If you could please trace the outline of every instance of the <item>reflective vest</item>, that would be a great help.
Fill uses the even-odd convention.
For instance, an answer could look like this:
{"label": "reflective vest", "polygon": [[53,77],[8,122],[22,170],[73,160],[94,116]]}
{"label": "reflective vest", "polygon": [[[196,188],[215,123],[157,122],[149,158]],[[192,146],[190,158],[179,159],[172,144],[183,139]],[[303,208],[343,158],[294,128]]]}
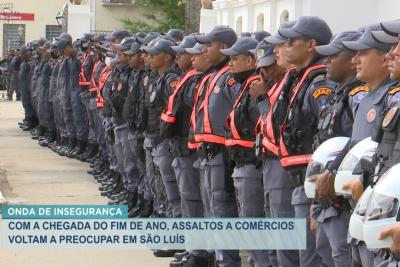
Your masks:
{"label": "reflective vest", "polygon": [[190,70],[180,79],[173,93],[169,96],[167,106],[164,110],[161,115],[161,120],[162,120],[167,123],[171,123],[169,124],[175,123],[176,119],[174,115],[173,116],[173,111],[175,103],[176,103],[177,97],[183,86],[190,78],[197,74],[197,70]]}
{"label": "reflective vest", "polygon": [[207,88],[203,102],[200,107],[199,111],[203,111],[204,116],[203,123],[203,129],[202,133],[195,134],[195,138],[196,142],[208,142],[212,143],[225,144],[225,137],[213,134],[210,119],[210,115],[208,110],[209,102],[209,98],[214,89],[215,86],[219,78],[228,71],[230,70],[230,66],[225,66],[217,72],[217,73],[212,79],[207,87]]}
{"label": "reflective vest", "polygon": [[[197,113],[198,115],[197,104],[198,104],[200,100],[200,96],[201,96],[205,88],[204,88],[210,77],[211,77],[212,73],[207,73],[201,80],[196,90],[196,94],[195,95],[193,109],[191,114],[190,119],[191,134],[194,135],[194,134],[196,130],[197,120]],[[189,138],[188,145],[189,149],[197,149],[199,145],[199,142],[195,142],[194,137],[193,138]]]}
{"label": "reflective vest", "polygon": [[98,83],[97,82],[95,78],[95,73],[97,69],[97,68],[101,62],[99,59],[94,65],[93,69],[92,74],[91,82],[89,83],[93,86],[89,89],[89,91],[95,93],[93,92],[97,92]]}
{"label": "reflective vest", "polygon": [[248,89],[252,82],[256,81],[260,81],[260,75],[253,75],[248,78],[245,83],[239,96],[235,102],[232,110],[229,115],[227,120],[226,131],[227,133],[225,143],[226,146],[239,146],[252,149],[255,145],[255,140],[256,136],[255,131],[255,124],[251,122],[248,117],[246,118],[239,119],[241,115],[246,115],[247,111],[240,107],[246,108],[246,104],[249,100]]}
{"label": "reflective vest", "polygon": [[277,101],[287,80],[289,73],[290,69],[285,75],[283,79],[279,83],[275,83],[273,87],[269,91],[267,95],[269,100],[270,108],[264,121],[260,115],[259,123],[262,134],[263,132],[262,144],[264,149],[264,153],[271,153],[276,156],[279,156],[279,147],[278,140],[274,131],[273,125],[273,121],[274,111],[276,107]]}
{"label": "reflective vest", "polygon": [[104,87],[112,72],[112,69],[108,66],[106,66],[102,71],[99,78],[99,85],[97,88],[97,97],[96,101],[97,105],[97,108],[103,108],[104,106],[104,100],[102,94],[101,95],[102,90]]}
{"label": "reflective vest", "polygon": [[85,54],[84,57],[79,77],[80,77],[79,85],[82,86],[89,86],[90,84],[90,80],[89,82],[85,74],[85,66],[87,62],[88,61],[90,56],[89,54]]}
{"label": "reflective vest", "polygon": [[[322,74],[326,74],[326,68],[324,64],[320,64],[309,67],[304,72],[299,81],[293,89],[293,93],[289,101],[288,110],[286,117],[280,131],[279,149],[280,151],[280,160],[283,167],[286,168],[297,166],[303,166],[308,164],[313,152],[312,147],[314,134],[310,128],[311,126],[302,116],[300,108],[303,103],[305,92],[310,85],[314,78]],[[300,143],[296,141],[300,139]]]}

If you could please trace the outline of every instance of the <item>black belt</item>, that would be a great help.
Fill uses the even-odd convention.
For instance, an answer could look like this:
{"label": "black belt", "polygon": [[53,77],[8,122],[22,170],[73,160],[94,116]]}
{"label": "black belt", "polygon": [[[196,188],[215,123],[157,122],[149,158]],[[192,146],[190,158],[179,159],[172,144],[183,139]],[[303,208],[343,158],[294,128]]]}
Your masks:
{"label": "black belt", "polygon": [[197,152],[200,158],[210,160],[216,157],[216,155],[220,153],[225,147],[224,145],[213,143],[202,142],[199,146]]}

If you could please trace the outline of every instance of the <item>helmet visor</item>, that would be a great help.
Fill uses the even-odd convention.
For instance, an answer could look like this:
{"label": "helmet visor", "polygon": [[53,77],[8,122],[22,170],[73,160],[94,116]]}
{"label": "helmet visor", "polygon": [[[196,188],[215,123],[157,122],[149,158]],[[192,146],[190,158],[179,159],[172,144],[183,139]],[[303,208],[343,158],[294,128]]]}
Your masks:
{"label": "helmet visor", "polygon": [[399,203],[398,199],[377,192],[373,192],[370,198],[367,206],[366,215],[366,220],[372,221],[377,220],[385,219],[395,217],[397,214]]}
{"label": "helmet visor", "polygon": [[308,165],[306,173],[306,180],[308,180],[312,177],[316,175],[321,174],[324,170],[325,164],[323,164],[320,162],[316,161],[312,159],[311,159]]}

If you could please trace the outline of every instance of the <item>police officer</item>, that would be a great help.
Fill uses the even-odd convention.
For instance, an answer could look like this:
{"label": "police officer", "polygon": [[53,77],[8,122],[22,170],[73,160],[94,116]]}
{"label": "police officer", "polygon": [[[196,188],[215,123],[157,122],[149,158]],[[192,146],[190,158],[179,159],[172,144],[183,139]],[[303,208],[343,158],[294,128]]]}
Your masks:
{"label": "police officer", "polygon": [[49,87],[49,100],[51,103],[55,126],[57,134],[56,141],[48,144],[49,148],[55,152],[56,148],[66,143],[66,137],[62,135],[62,125],[61,114],[59,114],[59,103],[57,97],[57,79],[60,65],[61,61],[61,58],[58,52],[57,46],[53,42],[50,47],[50,53],[53,60],[53,64]]}
{"label": "police officer", "polygon": [[[192,61],[192,55],[185,50],[193,48],[196,43],[195,36],[191,35],[185,37],[179,46],[172,46],[173,50],[177,53],[177,64],[183,73],[176,86],[174,93],[169,97],[168,102],[161,116],[161,135],[170,139],[171,152],[174,158],[172,163],[177,179],[181,196],[182,217],[203,217],[204,215],[200,184],[200,173],[192,166],[197,159],[196,149],[188,147],[188,139],[190,127],[190,117],[192,112],[193,102],[196,93],[196,89],[202,76],[193,68]],[[181,261],[176,261],[171,262],[170,266],[208,266],[208,253],[204,250],[194,250],[189,252]]]}
{"label": "police officer", "polygon": [[[266,42],[275,46],[272,48],[277,62],[267,67],[260,67],[260,74],[263,80],[261,83],[256,82],[252,83],[249,91],[252,96],[257,98],[259,108],[261,116],[260,127],[256,148],[256,155],[260,156],[263,160],[263,177],[265,212],[265,216],[278,217],[294,217],[294,209],[291,203],[292,195],[295,185],[283,168],[278,158],[279,154],[278,143],[279,145],[279,131],[274,131],[273,122],[276,126],[275,129],[279,128],[280,123],[280,119],[287,110],[280,110],[277,104],[279,96],[286,81],[285,72],[290,69],[291,65],[287,59],[287,53],[288,39],[280,34],[280,30],[293,26],[294,22],[284,22],[280,26],[277,32],[273,35],[265,38]],[[279,250],[277,253],[279,263],[283,266],[299,266],[299,257],[297,251]],[[265,51],[266,61],[269,61],[271,57],[270,51]]]}
{"label": "police officer", "polygon": [[63,120],[63,130],[68,138],[68,145],[58,150],[59,155],[65,156],[67,154],[73,151],[76,145],[76,131],[73,119],[73,113],[70,93],[71,89],[70,78],[71,73],[70,66],[69,62],[73,56],[74,52],[74,49],[72,45],[72,36],[62,36],[57,42],[58,51],[62,53],[63,57],[62,62],[60,66],[58,75],[57,80],[57,90],[59,93],[58,98],[61,104],[61,108],[60,113]]}
{"label": "police officer", "polygon": [[88,112],[89,129],[88,144],[86,151],[82,155],[75,157],[79,160],[84,161],[91,158],[96,156],[98,152],[99,133],[101,132],[99,124],[99,120],[98,116],[96,100],[97,96],[97,89],[101,72],[105,66],[104,60],[101,56],[101,52],[96,48],[101,44],[101,40],[102,34],[94,38],[94,43],[90,43],[90,56],[93,61],[93,65],[92,72],[90,76],[89,89],[89,95],[90,95],[87,112]]}
{"label": "police officer", "polygon": [[20,49],[20,54],[22,62],[21,63],[18,77],[22,103],[24,109],[26,125],[22,128],[24,131],[28,131],[36,127],[37,123],[37,119],[32,105],[29,87],[30,85],[29,81],[30,65],[29,63],[30,59],[30,52],[28,47],[22,46]]}
{"label": "police officer", "polygon": [[[129,32],[123,29],[117,29],[108,36],[106,38],[111,44],[109,48],[107,49],[109,58],[106,58],[106,64],[108,64],[108,68],[104,74],[103,80],[104,79],[100,94],[103,100],[101,111],[102,113],[105,132],[108,161],[103,161],[97,168],[87,173],[97,175],[96,178],[100,178],[102,174],[107,181],[108,182],[100,187],[101,195],[110,196],[125,192],[122,177],[120,173],[121,171],[121,165],[118,165],[118,162],[115,149],[115,141],[114,126],[112,117],[113,113],[112,106],[112,100],[111,100],[113,85],[120,73],[117,69],[120,60],[116,56],[117,49],[116,46],[125,38],[130,36]],[[120,204],[127,204],[127,199],[125,197]],[[110,202],[109,202],[109,204],[115,204]]]}
{"label": "police officer", "polygon": [[[233,182],[231,176],[233,169],[233,162],[229,159],[227,151],[225,147],[225,131],[224,127],[226,118],[231,110],[235,100],[239,93],[240,86],[233,78],[228,66],[229,58],[222,54],[220,49],[226,49],[230,47],[236,42],[237,38],[235,32],[230,28],[226,26],[216,26],[212,31],[203,36],[196,36],[197,42],[204,44],[203,51],[209,63],[213,65],[212,73],[205,90],[200,109],[197,114],[195,137],[196,142],[201,142],[198,151],[205,169],[205,178],[204,187],[206,199],[203,200],[210,205],[205,204],[210,210],[205,213],[212,217],[237,217],[238,213]],[[240,266],[240,259],[238,251],[216,251],[216,260],[220,266]]]}
{"label": "police officer", "polygon": [[150,184],[146,178],[145,155],[143,146],[144,138],[140,125],[140,120],[142,111],[141,106],[141,99],[144,95],[141,84],[146,73],[145,66],[140,49],[142,45],[136,40],[131,46],[129,50],[123,53],[129,57],[129,64],[132,71],[128,83],[128,90],[123,109],[123,119],[128,124],[129,128],[128,138],[129,146],[134,157],[139,174],[138,193],[138,201],[136,206],[128,215],[131,217],[141,216],[142,217],[147,217],[151,215],[153,210],[153,197]]}
{"label": "police officer", "polygon": [[[143,46],[141,49],[143,59],[145,66],[145,72],[142,80],[140,84],[140,91],[144,93],[140,98],[139,107],[142,112],[139,113],[138,122],[138,129],[144,133],[144,137],[143,146],[145,150],[145,154],[146,174],[144,183],[150,185],[153,197],[153,216],[161,217],[165,216],[168,203],[167,202],[165,194],[165,190],[158,167],[154,163],[152,152],[154,147],[151,140],[151,137],[146,134],[146,130],[148,121],[148,114],[146,106],[149,106],[149,88],[156,79],[158,75],[156,69],[152,65],[150,61],[150,55],[145,52],[144,48],[152,46],[158,41],[157,34],[149,33],[144,39],[138,38],[139,42],[141,42]],[[142,216],[144,211],[139,215]]]}
{"label": "police officer", "polygon": [[[237,193],[240,213],[240,217],[264,217],[264,200],[262,182],[261,160],[256,157],[253,150],[256,138],[254,128],[255,130],[259,117],[259,112],[256,99],[249,94],[249,89],[252,82],[260,81],[260,76],[256,74],[256,57],[248,51],[255,49],[258,44],[256,40],[250,37],[244,37],[239,39],[231,48],[220,50],[223,54],[231,58],[229,65],[233,74],[235,81],[241,84],[240,93],[233,106],[233,110],[229,114],[226,126],[225,144],[228,150],[230,158],[236,162],[232,176]],[[256,266],[269,266],[268,251],[264,250],[249,251],[249,255],[254,262]],[[272,59],[271,64],[276,60]]]}
{"label": "police officer", "polygon": [[[353,145],[373,134],[375,124],[381,121],[382,113],[384,109],[386,101],[391,101],[390,90],[395,84],[389,77],[389,71],[386,65],[386,54],[390,49],[391,45],[379,43],[373,37],[371,31],[380,30],[379,25],[368,25],[359,40],[342,42],[349,49],[358,51],[353,59],[357,72],[357,78],[366,83],[369,89],[368,93],[360,102],[354,121],[351,138],[349,144],[328,168],[330,175],[334,174],[347,151]],[[365,243],[355,239],[350,240],[352,259],[353,266],[374,266],[374,257],[377,265],[382,260],[366,248]],[[346,185],[345,189],[353,189],[355,183],[350,181],[350,184]],[[357,190],[352,190],[354,200],[357,200],[356,195]]]}
{"label": "police officer", "polygon": [[[83,54],[79,76],[80,98],[84,108],[83,112],[85,115],[88,126],[88,130],[87,145],[84,149],[82,147],[81,151],[83,150],[86,152],[87,149],[92,149],[92,148],[96,142],[96,139],[93,113],[90,112],[89,104],[92,97],[90,91],[90,81],[91,81],[94,64],[94,55],[91,53],[93,52],[91,47],[94,41],[91,34],[86,33],[79,39],[80,45],[80,49]],[[77,152],[72,156],[80,160],[80,157],[85,153],[79,153]]]}
{"label": "police officer", "polygon": [[52,75],[53,61],[51,58],[50,51],[51,42],[46,42],[42,48],[42,62],[43,66],[40,74],[38,78],[39,100],[38,110],[39,120],[40,124],[45,128],[46,136],[45,138],[39,139],[39,144],[42,146],[47,146],[49,142],[54,142],[56,135],[56,131],[53,114],[52,104],[50,101],[50,96],[49,92],[51,73]]}
{"label": "police officer", "polygon": [[167,102],[168,98],[176,87],[179,77],[178,72],[174,63],[176,52],[171,48],[174,44],[170,41],[165,39],[159,39],[153,46],[144,48],[145,52],[150,55],[150,63],[153,69],[157,71],[158,76],[149,87],[146,93],[145,97],[147,113],[147,119],[146,136],[150,139],[154,149],[152,152],[154,164],[158,167],[164,184],[170,210],[170,215],[177,217],[181,217],[181,203],[179,191],[174,171],[171,165],[173,160],[169,148],[169,144],[168,140],[160,136],[160,130],[159,126],[161,113]]}
{"label": "police officer", "polygon": [[[313,139],[316,132],[320,110],[326,103],[326,97],[330,95],[333,90],[331,86],[326,80],[326,69],[322,62],[322,58],[315,52],[315,46],[328,44],[332,34],[327,23],[318,17],[304,16],[299,18],[292,27],[280,30],[280,33],[288,39],[287,55],[289,63],[293,64],[296,68],[290,71],[287,82],[282,91],[277,104],[281,108],[286,110],[281,127],[281,136],[279,144],[279,155],[282,166],[286,169],[290,177],[296,186],[292,195],[292,204],[295,210],[295,217],[309,217],[311,201],[306,197],[303,186],[306,168],[313,150]],[[300,251],[300,266],[316,266],[321,264],[321,260],[315,250],[315,237],[307,227],[307,249]],[[309,227],[309,218],[306,223]]]}
{"label": "police officer", "polygon": [[[318,125],[318,132],[315,138],[314,147],[316,148],[320,144],[332,137],[341,136],[351,137],[353,121],[359,104],[361,100],[368,92],[368,88],[360,81],[356,77],[356,72],[351,61],[356,52],[349,50],[343,46],[343,41],[352,41],[356,40],[361,36],[361,32],[344,32],[335,36],[329,45],[321,46],[316,47],[317,53],[325,57],[325,63],[327,66],[327,77],[332,81],[337,82],[337,87],[332,95],[328,99],[327,105],[322,109]],[[334,181],[317,180],[317,195],[316,200],[319,205],[317,205],[313,215],[317,221],[317,246],[316,248],[318,253],[329,266],[351,266],[350,251],[347,242],[347,232],[350,215],[350,205],[347,200],[342,197],[335,197]]]}
{"label": "police officer", "polygon": [[16,51],[15,50],[11,50],[14,51],[10,54],[11,60],[9,68],[10,81],[9,85],[8,98],[12,100],[13,94],[15,91],[16,93],[16,99],[20,101],[20,93],[18,83],[18,75],[20,67],[21,62],[21,58],[19,54],[14,52]]}
{"label": "police officer", "polygon": [[127,192],[127,199],[128,209],[132,210],[136,204],[138,197],[139,174],[136,165],[136,160],[133,156],[128,140],[129,126],[123,119],[123,110],[124,104],[129,88],[128,82],[131,74],[131,69],[129,65],[129,57],[123,53],[129,50],[136,39],[135,37],[125,37],[120,44],[116,45],[119,62],[115,71],[116,73],[113,77],[114,79],[111,94],[111,104],[114,129],[115,143],[114,145],[117,158],[118,168],[123,180],[124,186]]}

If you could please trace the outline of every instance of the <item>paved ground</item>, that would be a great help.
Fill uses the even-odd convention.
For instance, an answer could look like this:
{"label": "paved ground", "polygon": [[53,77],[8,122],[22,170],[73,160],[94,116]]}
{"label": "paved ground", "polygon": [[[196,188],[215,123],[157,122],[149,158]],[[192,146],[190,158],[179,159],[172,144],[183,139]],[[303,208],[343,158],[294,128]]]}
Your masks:
{"label": "paved ground", "polygon": [[[107,199],[100,196],[97,189],[98,185],[90,175],[86,174],[87,164],[59,156],[48,149],[40,147],[37,142],[31,139],[29,133],[23,132],[16,126],[22,115],[21,102],[14,102],[0,101],[0,189],[11,203],[40,204],[105,204]],[[0,266],[5,267],[50,267],[69,266],[80,267],[120,267],[134,266],[139,267],[168,267],[170,259],[161,259],[153,257],[150,251],[134,251],[90,250],[86,251],[72,250],[65,251],[59,250],[7,250],[0,248]]]}

